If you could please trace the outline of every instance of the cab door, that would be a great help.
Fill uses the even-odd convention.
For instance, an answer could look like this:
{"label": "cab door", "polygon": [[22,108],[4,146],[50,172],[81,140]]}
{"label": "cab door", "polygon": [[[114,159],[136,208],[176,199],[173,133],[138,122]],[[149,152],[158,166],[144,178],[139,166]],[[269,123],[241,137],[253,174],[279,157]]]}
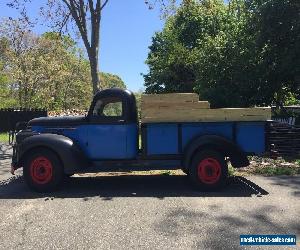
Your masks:
{"label": "cab door", "polygon": [[[115,96],[109,96],[107,97],[101,97],[94,102],[94,107],[90,111],[88,129],[87,151],[89,159],[93,160],[112,159],[110,160],[119,159],[130,159],[135,157],[137,152],[137,144],[135,143],[138,131],[136,123],[127,123],[125,113],[126,106],[121,97]],[[131,141],[131,145],[129,145]]]}

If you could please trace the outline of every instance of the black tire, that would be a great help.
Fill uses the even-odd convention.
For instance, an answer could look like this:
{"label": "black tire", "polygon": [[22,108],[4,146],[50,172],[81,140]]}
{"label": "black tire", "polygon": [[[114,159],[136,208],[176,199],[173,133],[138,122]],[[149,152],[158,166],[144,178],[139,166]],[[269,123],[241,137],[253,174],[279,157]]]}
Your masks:
{"label": "black tire", "polygon": [[50,192],[55,190],[59,188],[62,183],[64,176],[63,166],[60,160],[56,154],[52,151],[48,149],[44,148],[38,148],[30,152],[29,151],[25,157],[23,169],[23,175],[26,182],[29,187],[33,190],[39,192]]}
{"label": "black tire", "polygon": [[228,167],[226,163],[225,158],[222,154],[217,151],[211,150],[204,150],[198,152],[193,158],[189,170],[189,177],[193,185],[198,189],[209,191],[215,191],[220,189],[225,186],[228,174]]}
{"label": "black tire", "polygon": [[73,174],[64,174],[64,183],[69,183],[72,179]]}
{"label": "black tire", "polygon": [[189,175],[189,170],[185,168],[180,169],[183,170],[181,171],[187,175]]}

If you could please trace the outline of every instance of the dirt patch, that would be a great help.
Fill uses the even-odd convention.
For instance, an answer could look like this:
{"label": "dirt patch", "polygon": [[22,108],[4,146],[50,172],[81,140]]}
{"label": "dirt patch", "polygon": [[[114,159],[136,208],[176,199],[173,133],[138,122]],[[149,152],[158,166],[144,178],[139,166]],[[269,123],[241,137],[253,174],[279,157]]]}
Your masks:
{"label": "dirt patch", "polygon": [[93,173],[89,173],[77,174],[77,176],[82,176],[86,177],[88,176],[92,177],[99,176],[118,176],[137,175],[186,175],[181,171],[183,170],[153,170],[149,171],[137,171],[121,172],[123,171],[117,172],[105,172]]}

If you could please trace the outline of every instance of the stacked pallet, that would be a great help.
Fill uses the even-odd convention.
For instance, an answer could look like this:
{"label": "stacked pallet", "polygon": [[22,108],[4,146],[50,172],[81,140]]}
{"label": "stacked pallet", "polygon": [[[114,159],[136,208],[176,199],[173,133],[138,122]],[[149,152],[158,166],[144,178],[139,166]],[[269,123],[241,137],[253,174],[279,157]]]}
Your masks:
{"label": "stacked pallet", "polygon": [[142,95],[141,103],[142,123],[167,122],[205,122],[228,121],[265,121],[271,119],[271,108],[268,107],[264,108],[233,108],[211,109],[208,101],[199,101],[199,96],[194,93],[176,93],[172,94],[164,94],[146,95]]}

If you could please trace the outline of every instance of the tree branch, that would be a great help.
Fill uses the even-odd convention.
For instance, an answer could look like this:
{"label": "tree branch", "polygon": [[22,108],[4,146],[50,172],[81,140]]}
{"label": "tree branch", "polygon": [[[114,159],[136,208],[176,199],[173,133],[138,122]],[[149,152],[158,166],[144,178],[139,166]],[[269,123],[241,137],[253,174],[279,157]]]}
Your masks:
{"label": "tree branch", "polygon": [[93,0],[88,0],[90,11],[92,14],[94,11]]}
{"label": "tree branch", "polygon": [[68,1],[66,0],[62,0],[67,6],[70,11],[71,9],[71,7]]}
{"label": "tree branch", "polygon": [[[67,13],[62,22],[60,27],[59,34],[62,35],[63,28],[65,27],[71,15],[71,13]],[[66,29],[67,31],[67,26]]]}
{"label": "tree branch", "polygon": [[[84,9],[84,4],[83,0],[79,0],[80,4],[80,8],[78,9],[78,13],[81,20],[82,26],[84,30],[84,32],[87,34],[86,18],[86,13]],[[74,0],[72,1],[76,3],[76,1]]]}
{"label": "tree branch", "polygon": [[[79,30],[84,43],[88,53],[91,47],[88,39],[87,32],[85,17],[85,13],[84,9],[83,12],[84,14],[81,13],[81,9],[80,6],[78,6],[77,2],[74,0],[66,1],[68,0],[63,0],[63,1],[67,6],[78,27]],[[84,1],[80,0],[80,3],[84,3],[82,2]]]}
{"label": "tree branch", "polygon": [[100,10],[101,12],[104,7],[105,7],[109,0],[105,0],[105,1],[101,7],[100,6]]}

